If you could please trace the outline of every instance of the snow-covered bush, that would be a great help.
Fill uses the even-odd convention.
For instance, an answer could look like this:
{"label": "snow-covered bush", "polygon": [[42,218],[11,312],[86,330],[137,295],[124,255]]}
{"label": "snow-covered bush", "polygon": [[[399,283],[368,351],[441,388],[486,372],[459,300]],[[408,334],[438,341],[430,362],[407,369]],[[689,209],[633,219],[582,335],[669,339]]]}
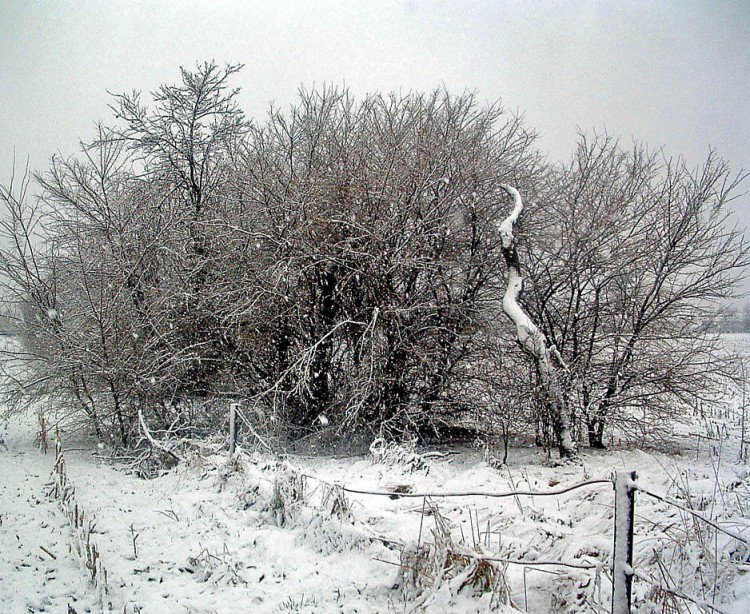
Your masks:
{"label": "snow-covered bush", "polygon": [[212,552],[204,548],[194,556],[188,557],[188,565],[184,568],[195,574],[198,580],[222,586],[246,585],[248,582],[243,575],[245,567],[242,562],[233,558],[227,550]]}
{"label": "snow-covered bush", "polygon": [[432,531],[433,543],[425,542],[405,547],[401,554],[397,585],[404,600],[414,611],[429,604],[445,603],[459,596],[469,597],[474,601],[480,600],[491,610],[499,609],[503,605],[510,603],[510,597],[505,580],[506,565],[483,558],[480,545],[470,549],[454,543],[447,520],[436,507],[431,506],[431,515],[435,522],[435,527]]}
{"label": "snow-covered bush", "polygon": [[282,527],[290,523],[295,517],[298,508],[305,498],[305,477],[298,472],[288,464],[280,464],[277,469],[271,496],[266,505],[266,511],[277,526]]}
{"label": "snow-covered bush", "polygon": [[383,438],[376,438],[370,446],[370,453],[374,462],[390,466],[396,466],[409,473],[417,472],[427,474],[430,472],[430,466],[427,460],[416,451],[416,441],[412,440],[404,442],[388,441]]}
{"label": "snow-covered bush", "polygon": [[362,533],[360,529],[355,527],[349,522],[335,517],[325,516],[316,511],[311,511],[310,516],[304,523],[297,523],[297,542],[323,555],[345,552],[349,550],[362,550],[371,542]]}
{"label": "snow-covered bush", "polygon": [[337,518],[342,521],[347,521],[351,520],[352,514],[351,503],[347,498],[343,490],[340,486],[323,483],[321,487],[323,491],[321,497],[321,509],[327,516]]}

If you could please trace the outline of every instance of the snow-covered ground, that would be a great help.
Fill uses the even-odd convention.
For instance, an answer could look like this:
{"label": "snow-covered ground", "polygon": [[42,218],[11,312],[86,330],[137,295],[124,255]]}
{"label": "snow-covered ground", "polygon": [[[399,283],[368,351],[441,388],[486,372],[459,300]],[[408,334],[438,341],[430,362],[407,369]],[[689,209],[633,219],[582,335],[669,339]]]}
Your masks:
{"label": "snow-covered ground", "polygon": [[34,447],[34,434],[26,423],[15,423],[6,431],[0,428],[0,437],[4,436],[4,444],[0,444],[0,613],[7,614],[34,612],[67,612],[68,605],[80,612],[96,610],[96,599],[88,584],[80,562],[70,551],[70,529],[67,518],[56,501],[48,496],[53,455],[45,456]]}
{"label": "snow-covered ground", "polygon": [[[733,428],[723,430],[728,439],[685,441],[678,455],[620,449],[607,452],[583,451],[581,463],[555,467],[534,447],[514,447],[508,467],[492,468],[477,447],[446,449],[411,456],[409,450],[381,447],[378,455],[344,458],[290,456],[282,460],[248,450],[230,458],[222,446],[195,448],[183,463],[153,480],[140,479],[101,457],[94,443],[63,433],[67,470],[78,504],[95,523],[93,536],[108,574],[108,597],[101,604],[82,564],[71,551],[73,533],[59,503],[48,495],[54,453],[43,454],[34,446],[35,422],[30,418],[12,421],[2,430],[7,448],[0,445],[0,613],[6,614],[33,612],[217,613],[255,612],[486,612],[607,612],[611,593],[609,565],[612,550],[613,494],[612,484],[594,484],[557,496],[389,498],[350,490],[422,493],[536,491],[560,490],[580,482],[609,477],[613,471],[637,470],[639,486],[705,516],[733,533],[750,539],[750,471],[740,462]],[[679,508],[639,492],[636,497],[634,612],[708,612],[657,587],[667,588],[713,606],[718,612],[750,612],[750,549]],[[453,568],[441,584],[432,586],[428,557],[415,557],[437,541],[448,544],[456,555],[472,553],[530,564],[496,562],[495,592],[482,594],[467,581],[471,571],[457,558],[437,561],[439,569]],[[589,569],[543,563],[548,562],[594,567]],[[417,575],[416,588],[403,578]]]}

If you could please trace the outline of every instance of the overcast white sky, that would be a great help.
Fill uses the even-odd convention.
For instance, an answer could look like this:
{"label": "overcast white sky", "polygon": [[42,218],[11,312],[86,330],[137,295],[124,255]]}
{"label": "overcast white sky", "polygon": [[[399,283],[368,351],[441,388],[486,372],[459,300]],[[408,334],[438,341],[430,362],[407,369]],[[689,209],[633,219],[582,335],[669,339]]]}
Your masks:
{"label": "overcast white sky", "polygon": [[[247,65],[235,83],[243,89],[243,105],[249,116],[261,117],[271,100],[284,105],[295,98],[298,86],[326,82],[348,85],[356,96],[377,90],[428,90],[445,83],[450,91],[476,90],[482,99],[503,101],[504,106],[525,112],[527,124],[541,131],[540,145],[556,160],[569,157],[577,129],[605,128],[627,140],[633,137],[699,164],[713,145],[737,170],[750,168],[750,2],[713,0],[635,1],[449,0],[229,1],[64,1],[0,0],[0,181],[10,178],[13,156],[23,165],[28,157],[32,168],[44,168],[52,153],[74,154],[79,140],[91,138],[95,121],[110,118],[107,91],[153,90],[159,83],[178,81],[179,67],[210,59]],[[743,223],[750,226],[750,198],[739,201]]]}

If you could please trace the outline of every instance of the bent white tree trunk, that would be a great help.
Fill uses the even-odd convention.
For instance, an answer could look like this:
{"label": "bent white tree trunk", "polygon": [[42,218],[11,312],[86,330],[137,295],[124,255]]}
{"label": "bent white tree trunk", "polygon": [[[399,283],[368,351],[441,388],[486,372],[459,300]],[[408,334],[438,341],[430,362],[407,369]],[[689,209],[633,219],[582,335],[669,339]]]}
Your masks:
{"label": "bent white tree trunk", "polygon": [[499,227],[501,237],[504,260],[508,268],[508,284],[502,300],[503,310],[516,327],[517,339],[521,345],[535,360],[542,388],[559,436],[559,449],[561,458],[574,458],[577,453],[571,434],[569,416],[557,373],[551,361],[551,350],[543,333],[525,312],[518,302],[523,285],[519,259],[513,231],[523,209],[522,200],[519,191],[509,185],[499,186],[513,198],[514,206],[510,215],[503,220]]}

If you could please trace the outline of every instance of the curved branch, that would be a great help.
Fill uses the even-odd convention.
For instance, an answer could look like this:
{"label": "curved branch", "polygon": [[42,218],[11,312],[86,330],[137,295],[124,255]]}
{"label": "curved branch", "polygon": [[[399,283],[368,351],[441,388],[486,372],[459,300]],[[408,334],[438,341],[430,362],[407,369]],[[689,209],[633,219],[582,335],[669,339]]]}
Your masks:
{"label": "curved branch", "polygon": [[508,268],[508,284],[502,300],[503,310],[515,325],[517,338],[522,347],[534,357],[542,386],[558,428],[560,456],[566,458],[576,457],[576,450],[571,436],[568,412],[559,386],[557,374],[550,360],[551,350],[544,335],[519,304],[518,299],[523,289],[523,280],[520,263],[513,231],[523,211],[523,204],[521,196],[517,189],[501,183],[501,188],[513,198],[514,204],[512,212],[500,223],[498,228],[501,236],[503,256]]}

